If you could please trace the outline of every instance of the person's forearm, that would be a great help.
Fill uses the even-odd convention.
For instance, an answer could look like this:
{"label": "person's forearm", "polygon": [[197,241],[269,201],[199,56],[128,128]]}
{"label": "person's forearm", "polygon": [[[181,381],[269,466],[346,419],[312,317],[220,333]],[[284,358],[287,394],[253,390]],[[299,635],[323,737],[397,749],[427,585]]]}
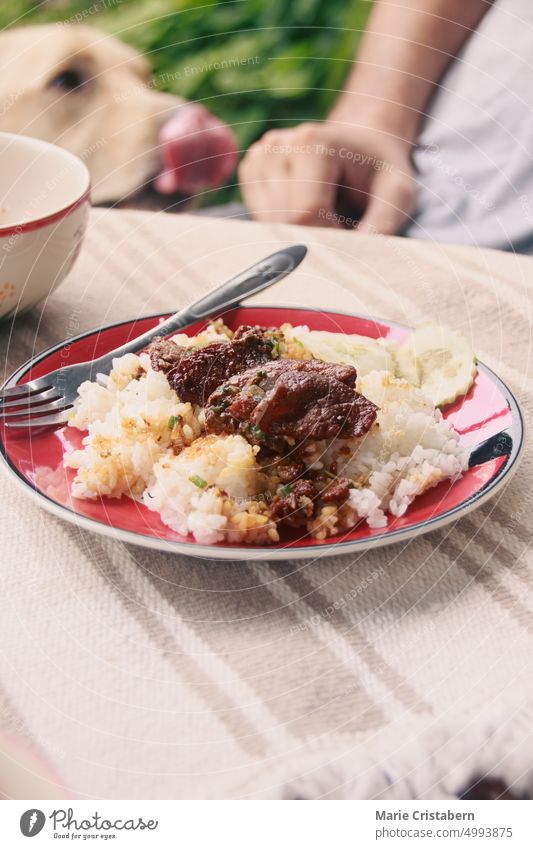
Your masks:
{"label": "person's forearm", "polygon": [[345,88],[330,116],[331,120],[375,126],[395,135],[409,143],[414,142],[421,121],[432,93],[449,64],[490,7],[492,0],[376,0],[354,65]]}

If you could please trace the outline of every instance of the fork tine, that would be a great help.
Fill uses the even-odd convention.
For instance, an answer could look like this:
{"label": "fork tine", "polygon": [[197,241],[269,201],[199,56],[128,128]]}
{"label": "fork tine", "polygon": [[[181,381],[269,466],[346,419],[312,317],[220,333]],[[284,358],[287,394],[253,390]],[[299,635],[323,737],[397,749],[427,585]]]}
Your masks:
{"label": "fork tine", "polygon": [[11,400],[17,397],[26,397],[35,393],[52,388],[52,386],[50,382],[44,378],[4,389],[0,391],[0,403],[5,399]]}
{"label": "fork tine", "polygon": [[38,421],[37,417],[44,413],[52,412],[62,410],[66,410],[72,407],[74,405],[66,403],[64,399],[58,399],[50,404],[28,407],[27,405],[15,411],[5,412],[0,409],[0,419],[8,420],[9,419],[20,418],[22,415],[35,417],[35,420]]}
{"label": "fork tine", "polygon": [[5,421],[5,428],[29,428],[42,427],[67,423],[67,411],[63,411],[52,415],[16,421]]}
{"label": "fork tine", "polygon": [[30,406],[37,408],[37,406],[46,402],[54,400],[60,397],[60,391],[52,388],[35,394],[28,394],[10,401],[2,401],[0,398],[0,414],[1,416],[3,411],[12,408],[23,406],[27,408]]}

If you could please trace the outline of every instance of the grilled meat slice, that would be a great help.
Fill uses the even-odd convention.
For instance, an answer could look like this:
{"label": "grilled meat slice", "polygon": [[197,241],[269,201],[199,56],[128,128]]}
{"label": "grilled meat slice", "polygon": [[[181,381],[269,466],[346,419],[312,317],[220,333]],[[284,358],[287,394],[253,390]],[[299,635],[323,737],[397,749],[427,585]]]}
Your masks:
{"label": "grilled meat slice", "polygon": [[347,500],[352,484],[350,480],[342,477],[331,482],[321,493],[320,497],[324,503],[341,503]]}
{"label": "grilled meat slice", "polygon": [[212,393],[206,405],[206,426],[212,432],[240,432],[252,442],[279,443],[279,437],[291,437],[297,440],[359,437],[368,431],[376,418],[377,406],[355,391],[356,371],[353,367],[312,360],[300,361],[283,359],[265,363],[234,376]]}
{"label": "grilled meat slice", "polygon": [[179,346],[171,340],[163,337],[155,337],[147,348],[153,370],[161,371],[167,374],[188,352],[186,348]]}
{"label": "grilled meat slice", "polygon": [[314,510],[313,500],[316,496],[317,492],[315,485],[310,479],[301,479],[290,485],[290,492],[284,495],[276,494],[272,500],[271,507],[272,515],[273,519],[291,527],[304,527],[308,519],[312,517]]}
{"label": "grilled meat slice", "polygon": [[[148,349],[153,367],[158,370],[165,371],[169,383],[179,396],[180,400],[203,405],[212,392],[227,381],[230,377],[261,363],[270,361],[277,352],[275,341],[264,328],[241,326],[232,341],[224,342],[215,342],[196,350],[181,349],[173,343],[163,340],[153,341]],[[170,364],[174,356],[175,362]]]}

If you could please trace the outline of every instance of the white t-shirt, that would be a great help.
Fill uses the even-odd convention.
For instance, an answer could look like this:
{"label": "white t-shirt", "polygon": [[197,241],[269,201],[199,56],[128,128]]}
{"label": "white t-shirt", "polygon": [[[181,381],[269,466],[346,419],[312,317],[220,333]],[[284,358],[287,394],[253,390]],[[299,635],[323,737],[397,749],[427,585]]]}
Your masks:
{"label": "white t-shirt", "polygon": [[478,245],[533,253],[533,0],[496,0],[447,72],[430,105],[428,118],[422,130],[414,159],[419,179],[418,205],[414,221],[407,228],[406,235],[439,241]]}

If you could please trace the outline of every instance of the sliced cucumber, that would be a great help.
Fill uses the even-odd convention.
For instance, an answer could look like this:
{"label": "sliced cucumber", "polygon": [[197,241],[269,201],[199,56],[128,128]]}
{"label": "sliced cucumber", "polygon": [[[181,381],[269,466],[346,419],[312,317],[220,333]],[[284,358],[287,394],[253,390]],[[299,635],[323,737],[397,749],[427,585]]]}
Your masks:
{"label": "sliced cucumber", "polygon": [[382,370],[394,371],[394,358],[382,341],[355,334],[351,335],[324,331],[311,331],[306,327],[298,327],[291,328],[289,335],[300,342],[311,354],[314,358],[329,362],[352,365],[356,367],[359,376],[363,376],[375,370]]}
{"label": "sliced cucumber", "polygon": [[397,368],[397,374],[422,390],[433,402],[436,407],[451,403],[458,397],[467,393],[474,381],[477,370],[475,354],[468,341],[460,332],[439,324],[429,324],[416,329],[402,344],[397,346],[394,351]]}

